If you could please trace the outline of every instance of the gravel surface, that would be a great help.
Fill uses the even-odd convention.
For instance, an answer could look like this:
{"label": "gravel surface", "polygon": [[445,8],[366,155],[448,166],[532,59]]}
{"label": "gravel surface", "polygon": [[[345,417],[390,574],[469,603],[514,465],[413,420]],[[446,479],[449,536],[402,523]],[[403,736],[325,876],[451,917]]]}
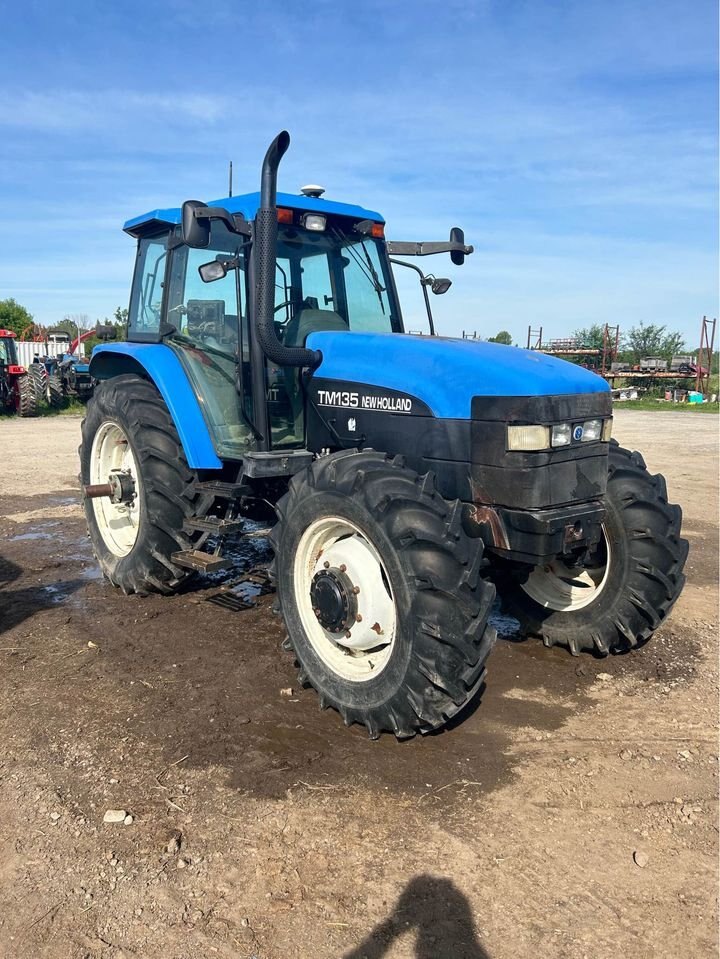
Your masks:
{"label": "gravel surface", "polygon": [[[443,733],[399,744],[387,735],[372,743],[358,726],[347,730],[334,712],[319,712],[315,693],[299,688],[291,657],[280,649],[284,634],[267,595],[239,613],[206,601],[220,586],[208,580],[173,598],[121,596],[99,577],[86,536],[76,488],[79,417],[0,421],[0,955],[4,959],[250,959],[365,957],[462,959],[716,957],[717,821],[718,493],[717,417],[617,411],[615,431],[622,444],[641,449],[651,470],[666,473],[671,498],[683,506],[690,549],[687,586],[669,620],[642,651],[609,659],[579,658],[516,637],[507,626],[489,661],[488,688],[480,704]],[[241,567],[268,558],[262,543],[236,553]]]}

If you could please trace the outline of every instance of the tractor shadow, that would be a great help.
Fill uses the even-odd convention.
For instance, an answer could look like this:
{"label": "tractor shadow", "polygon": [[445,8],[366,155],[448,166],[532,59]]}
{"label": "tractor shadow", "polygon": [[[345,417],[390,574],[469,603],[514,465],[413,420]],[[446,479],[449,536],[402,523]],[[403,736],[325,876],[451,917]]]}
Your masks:
{"label": "tractor shadow", "polygon": [[420,875],[413,878],[404,889],[389,917],[375,927],[357,947],[343,954],[342,959],[380,959],[388,954],[396,940],[408,934],[415,934],[415,959],[438,959],[445,956],[454,959],[491,959],[477,937],[470,902],[451,880],[430,875]]}
{"label": "tractor shadow", "polygon": [[86,583],[85,579],[76,579],[16,589],[6,589],[9,585],[17,581],[23,574],[23,569],[12,561],[0,556],[0,635],[14,628],[41,611],[57,607]]}

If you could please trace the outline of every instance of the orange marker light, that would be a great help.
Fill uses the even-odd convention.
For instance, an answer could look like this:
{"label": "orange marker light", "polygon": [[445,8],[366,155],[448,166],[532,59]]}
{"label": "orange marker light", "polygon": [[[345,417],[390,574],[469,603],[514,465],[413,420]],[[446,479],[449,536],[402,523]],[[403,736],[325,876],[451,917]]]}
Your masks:
{"label": "orange marker light", "polygon": [[277,208],[277,218],[279,223],[287,224],[291,224],[293,221],[293,210],[288,208]]}
{"label": "orange marker light", "polygon": [[378,223],[373,223],[371,229],[371,236],[375,238],[384,238],[384,224]]}

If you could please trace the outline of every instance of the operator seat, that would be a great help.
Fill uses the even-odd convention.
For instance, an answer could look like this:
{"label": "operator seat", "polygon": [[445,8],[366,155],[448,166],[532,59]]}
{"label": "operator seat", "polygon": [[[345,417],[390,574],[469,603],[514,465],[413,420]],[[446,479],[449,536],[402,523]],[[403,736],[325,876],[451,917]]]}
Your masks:
{"label": "operator seat", "polygon": [[334,311],[309,308],[303,308],[288,323],[285,332],[284,345],[289,347],[294,346],[303,347],[307,337],[311,332],[322,331],[348,331],[348,325],[342,317]]}
{"label": "operator seat", "polygon": [[[285,346],[289,347],[293,346],[302,347],[310,333],[318,331],[348,331],[349,326],[337,312],[306,307],[299,311],[287,324],[283,341]],[[297,368],[285,367],[284,372],[285,385],[291,411],[293,430],[297,433],[302,431],[303,398],[301,390],[299,374]]]}

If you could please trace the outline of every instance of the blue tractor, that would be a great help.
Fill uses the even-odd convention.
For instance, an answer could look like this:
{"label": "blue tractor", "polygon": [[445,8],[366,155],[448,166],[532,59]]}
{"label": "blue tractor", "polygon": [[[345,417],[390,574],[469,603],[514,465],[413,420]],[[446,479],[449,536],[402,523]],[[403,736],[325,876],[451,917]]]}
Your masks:
{"label": "blue tractor", "polygon": [[80,453],[86,517],[94,551],[107,579],[126,593],[173,593],[193,571],[221,567],[225,539],[270,519],[278,605],[303,683],[315,687],[322,707],[335,707],[347,723],[363,723],[373,738],[387,730],[402,738],[440,728],[480,691],[496,633],[488,620],[496,595],[527,632],[572,651],[605,655],[642,645],[663,621],[681,591],[688,544],[680,536],[681,510],[668,502],[664,478],[648,474],[640,454],[623,449],[611,439],[612,399],[605,380],[566,361],[498,344],[405,334],[390,258],[447,253],[458,266],[472,251],[457,228],[446,242],[394,242],[386,239],[383,216],[366,208],[322,199],[320,188],[306,187],[300,195],[277,194],[277,170],[290,138],[284,131],[271,144],[263,162],[260,192],[151,212],[126,222],[125,231],[138,241],[126,342],[95,347],[89,373],[100,383],[86,409]]}

